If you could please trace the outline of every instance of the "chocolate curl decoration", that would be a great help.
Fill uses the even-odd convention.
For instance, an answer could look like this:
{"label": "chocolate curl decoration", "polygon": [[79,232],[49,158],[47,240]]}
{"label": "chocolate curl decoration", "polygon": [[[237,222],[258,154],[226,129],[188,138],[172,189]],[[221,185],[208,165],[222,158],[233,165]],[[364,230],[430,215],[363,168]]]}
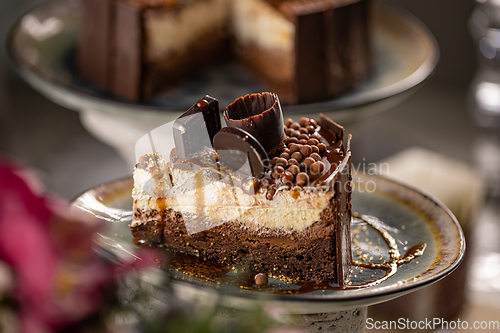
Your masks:
{"label": "chocolate curl decoration", "polygon": [[285,138],[283,116],[281,106],[277,94],[266,92],[260,93],[250,94],[240,97],[228,106],[224,112],[224,116],[228,127],[234,127],[239,128],[251,134],[257,141],[261,143],[268,155],[272,155],[280,149]]}
{"label": "chocolate curl decoration", "polygon": [[178,118],[175,121],[173,127],[173,133],[176,150],[178,158],[189,158],[194,156],[208,147],[212,147],[214,135],[221,129],[221,124],[218,100],[208,95],[199,100],[190,108]]}

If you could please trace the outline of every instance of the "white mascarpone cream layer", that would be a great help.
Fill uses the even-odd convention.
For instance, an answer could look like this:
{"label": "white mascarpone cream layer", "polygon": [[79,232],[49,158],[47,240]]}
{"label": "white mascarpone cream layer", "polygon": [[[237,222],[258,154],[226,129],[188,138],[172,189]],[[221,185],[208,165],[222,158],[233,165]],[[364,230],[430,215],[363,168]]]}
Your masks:
{"label": "white mascarpone cream layer", "polygon": [[[201,168],[196,171],[189,171],[175,168],[169,163],[160,162],[158,172],[163,172],[166,176],[159,180],[154,177],[147,171],[137,167],[134,172],[134,209],[138,208],[143,210],[170,208],[190,217],[186,222],[186,228],[189,234],[209,229],[230,221],[237,221],[254,230],[264,227],[286,231],[301,231],[320,219],[320,214],[328,204],[333,195],[332,191],[319,191],[315,189],[307,189],[297,188],[293,190],[278,189],[272,200],[266,199],[266,190],[261,189],[254,195],[245,193],[240,187],[232,186],[229,176],[219,182],[208,175],[214,171],[210,168]],[[142,223],[142,221],[134,221],[132,225]],[[166,180],[171,178],[172,182]]]}
{"label": "white mascarpone cream layer", "polygon": [[206,0],[204,1],[198,1],[188,5],[180,12],[173,13],[166,11],[162,14],[158,14],[149,16],[145,19],[145,30],[147,53],[152,57],[158,59],[171,53],[184,51],[190,45],[197,42],[199,38],[207,33],[219,30],[222,31],[226,25],[228,20],[230,0]]}
{"label": "white mascarpone cream layer", "polygon": [[261,0],[233,0],[232,7],[232,24],[235,35],[239,42],[245,45],[251,44],[255,44],[262,48],[274,50],[279,49],[285,51],[293,51],[294,44],[295,26],[292,22],[288,21],[285,17],[269,4]]}

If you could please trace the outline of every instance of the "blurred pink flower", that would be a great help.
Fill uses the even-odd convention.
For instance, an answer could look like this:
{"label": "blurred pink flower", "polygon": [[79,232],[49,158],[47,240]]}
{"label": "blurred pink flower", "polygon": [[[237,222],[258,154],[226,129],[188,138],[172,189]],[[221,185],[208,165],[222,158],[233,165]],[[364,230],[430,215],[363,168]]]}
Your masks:
{"label": "blurred pink flower", "polygon": [[11,267],[15,275],[14,297],[20,304],[19,315],[24,332],[37,333],[53,332],[67,325],[76,323],[97,311],[105,300],[105,290],[111,283],[122,266],[114,266],[100,258],[92,248],[94,244],[93,236],[100,226],[100,221],[93,219],[83,219],[70,215],[67,204],[60,199],[44,195],[39,190],[36,194],[25,180],[30,179],[25,170],[11,163],[0,160],[0,234],[2,238],[0,242],[0,259]]}

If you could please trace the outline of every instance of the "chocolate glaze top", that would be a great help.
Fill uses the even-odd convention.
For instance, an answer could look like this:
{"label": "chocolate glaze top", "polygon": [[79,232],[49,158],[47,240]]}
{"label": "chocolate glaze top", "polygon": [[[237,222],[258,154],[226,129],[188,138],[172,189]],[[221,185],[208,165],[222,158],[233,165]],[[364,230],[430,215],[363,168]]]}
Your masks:
{"label": "chocolate glaze top", "polygon": [[286,137],[284,131],[283,116],[278,96],[272,93],[264,92],[265,93],[250,94],[240,97],[228,106],[224,112],[224,116],[228,127],[236,127],[244,130],[252,135],[262,144],[268,155],[271,155],[280,149]]}

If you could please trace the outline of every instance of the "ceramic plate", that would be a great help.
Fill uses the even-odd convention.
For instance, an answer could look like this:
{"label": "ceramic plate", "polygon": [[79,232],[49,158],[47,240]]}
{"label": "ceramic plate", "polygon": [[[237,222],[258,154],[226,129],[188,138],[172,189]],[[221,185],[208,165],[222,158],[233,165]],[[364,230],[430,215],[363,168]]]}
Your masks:
{"label": "ceramic plate", "polygon": [[[227,64],[213,67],[186,81],[168,94],[161,94],[139,104],[125,103],[79,80],[74,67],[75,48],[79,19],[79,0],[51,0],[36,7],[21,17],[10,31],[8,50],[11,61],[18,72],[28,83],[51,100],[68,108],[79,111],[86,109],[135,117],[144,116],[144,112],[183,112],[203,95],[208,94],[218,97],[222,105],[227,105],[236,98],[250,92],[265,91],[264,87],[235,64]],[[332,116],[331,112],[358,107],[386,99],[406,91],[415,86],[429,76],[434,69],[438,59],[438,48],[435,39],[423,24],[410,14],[382,2],[375,2],[373,16],[374,72],[370,79],[354,91],[331,100],[320,103],[299,105],[284,105],[284,112],[298,114],[322,112]],[[357,113],[350,109],[349,117],[355,117]]]}
{"label": "ceramic plate", "polygon": [[[295,294],[277,294],[272,290],[297,289],[296,285],[271,278],[267,287],[259,290],[247,290],[235,285],[211,282],[174,270],[170,269],[173,288],[183,297],[201,299],[220,294],[224,295],[224,303],[233,307],[243,307],[251,301],[263,299],[267,301],[276,302],[287,307],[289,311],[296,313],[312,313],[331,312],[356,307],[366,306],[394,298],[430,284],[448,275],[461,263],[465,249],[465,240],[458,222],[448,209],[429,195],[379,176],[371,175],[353,176],[354,190],[352,200],[353,211],[367,216],[392,238],[401,254],[416,245],[427,244],[423,254],[408,263],[399,266],[396,273],[382,282],[357,289],[335,290],[318,290]],[[138,248],[133,242],[128,225],[131,220],[131,193],[133,182],[130,177],[93,188],[78,197],[73,204],[74,209],[86,212],[106,221],[107,228],[99,237],[99,247],[105,253],[121,257],[134,256]],[[388,260],[388,248],[385,241],[379,232],[361,220],[354,219],[352,227],[353,251],[353,259],[357,261],[382,262]],[[349,278],[350,287],[372,281],[385,274],[382,270],[363,269],[353,264]]]}

